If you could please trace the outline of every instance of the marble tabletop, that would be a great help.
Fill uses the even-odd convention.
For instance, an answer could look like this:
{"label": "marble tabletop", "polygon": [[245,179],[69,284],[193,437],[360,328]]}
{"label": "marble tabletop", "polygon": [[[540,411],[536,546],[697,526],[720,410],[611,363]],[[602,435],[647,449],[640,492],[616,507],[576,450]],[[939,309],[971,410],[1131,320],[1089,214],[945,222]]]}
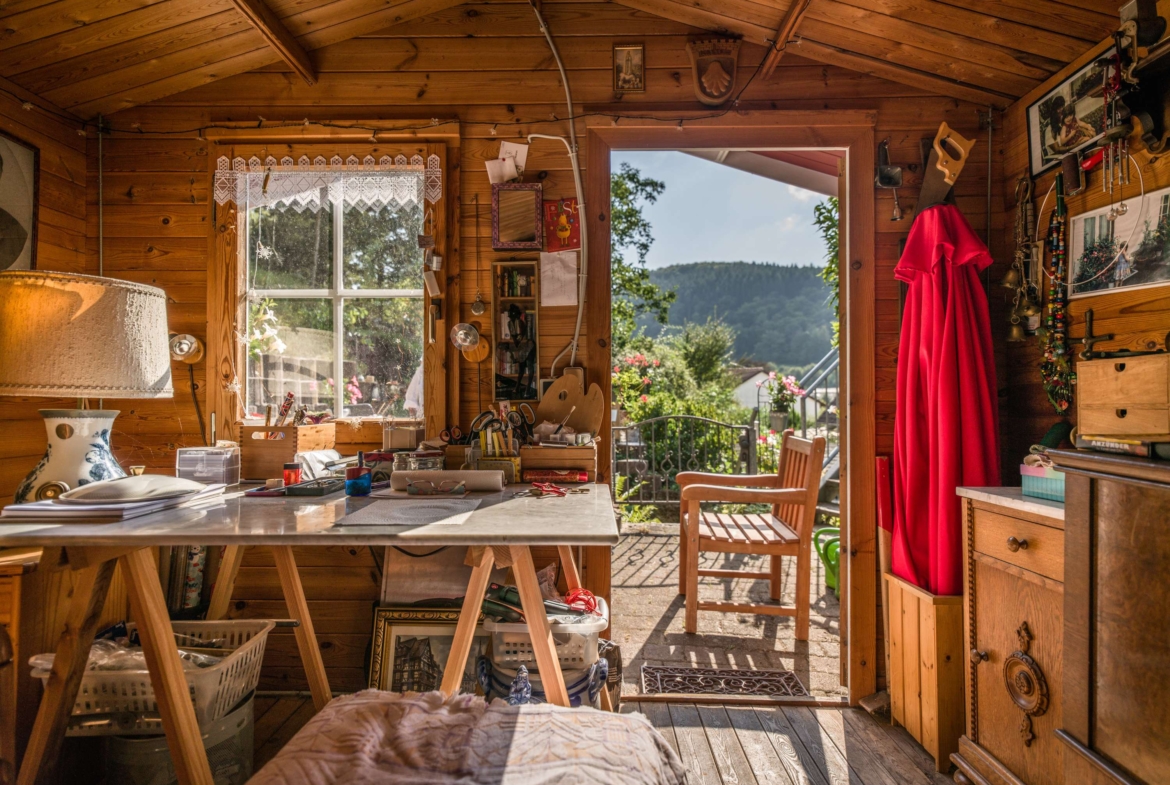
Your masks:
{"label": "marble tabletop", "polygon": [[1020,487],[958,487],[956,493],[961,497],[996,504],[1048,518],[1064,520],[1064,502],[1028,496],[1024,496]]}
{"label": "marble tabletop", "polygon": [[373,504],[394,502],[370,497],[347,497],[340,493],[322,497],[245,497],[240,493],[226,494],[223,505],[204,509],[172,509],[117,523],[60,525],[34,523],[0,524],[0,547],[23,546],[59,546],[288,545],[452,545],[616,545],[619,539],[619,530],[608,485],[588,485],[589,492],[558,497],[514,496],[530,486],[511,486],[495,493],[469,493],[465,498],[482,500],[464,524],[435,523],[415,526],[344,525],[345,515]]}

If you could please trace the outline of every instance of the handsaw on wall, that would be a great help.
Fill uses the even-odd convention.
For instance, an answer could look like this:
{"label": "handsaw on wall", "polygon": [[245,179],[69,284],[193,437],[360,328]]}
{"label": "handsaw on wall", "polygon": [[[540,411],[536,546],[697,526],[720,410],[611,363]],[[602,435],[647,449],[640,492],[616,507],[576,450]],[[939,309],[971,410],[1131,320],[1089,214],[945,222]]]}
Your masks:
{"label": "handsaw on wall", "polygon": [[948,201],[955,183],[967,161],[971,150],[975,144],[975,140],[968,140],[948,126],[947,122],[942,122],[932,144],[924,173],[923,183],[916,206],[916,215],[931,207]]}

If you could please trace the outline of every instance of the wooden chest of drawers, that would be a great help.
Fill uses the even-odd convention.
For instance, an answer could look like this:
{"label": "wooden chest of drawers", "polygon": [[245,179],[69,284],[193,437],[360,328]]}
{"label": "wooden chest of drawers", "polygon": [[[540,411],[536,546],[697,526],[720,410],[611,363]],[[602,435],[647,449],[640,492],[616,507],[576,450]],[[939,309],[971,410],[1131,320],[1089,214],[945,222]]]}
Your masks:
{"label": "wooden chest of drawers", "polygon": [[1170,355],[1162,355],[1086,361],[1077,364],[1078,387],[1077,404],[1078,429],[1082,434],[1112,436],[1158,436],[1170,434]]}
{"label": "wooden chest of drawers", "polygon": [[1061,721],[1064,546],[1063,512],[1061,504],[1031,499],[1019,506],[967,498],[965,502],[965,643],[969,658],[966,688],[966,731],[952,760],[957,766],[955,782],[1006,785],[1062,785],[1064,747],[1054,733]]}

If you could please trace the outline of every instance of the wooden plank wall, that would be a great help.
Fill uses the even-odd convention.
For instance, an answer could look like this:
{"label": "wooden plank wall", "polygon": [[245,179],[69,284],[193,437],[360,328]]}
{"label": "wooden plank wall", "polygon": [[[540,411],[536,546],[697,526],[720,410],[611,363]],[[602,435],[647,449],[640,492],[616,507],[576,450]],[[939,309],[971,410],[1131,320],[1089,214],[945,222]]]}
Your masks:
{"label": "wooden plank wall", "polygon": [[[1019,484],[1019,464],[1028,451],[1060,417],[1046,399],[1039,371],[1041,356],[1038,339],[1030,338],[1026,343],[1006,344],[1006,380],[1001,379],[1001,427],[1005,483]],[[1096,344],[1100,350],[1165,348],[1165,339],[1170,326],[1170,289],[1164,286],[1113,292],[1069,300],[1069,334],[1073,339],[1084,337],[1086,309],[1094,310],[1094,334],[1114,333],[1115,340]],[[1100,52],[1111,40],[1099,45],[1007,110],[1005,120],[1009,144],[1005,152],[1003,188],[1005,211],[1004,259],[1010,259],[1011,245],[1010,229],[1014,220],[1015,201],[1014,191],[1017,178],[1029,172],[1026,117],[1027,107]],[[1147,192],[1170,187],[1170,158],[1131,150],[1144,178]],[[1100,168],[1089,174],[1086,191],[1066,200],[1070,217],[1109,205],[1110,195],[1102,192]],[[1035,179],[1034,207],[1038,215],[1044,195],[1053,184],[1056,168]],[[1131,210],[1138,210],[1139,190],[1137,172],[1131,172],[1132,184],[1123,191]],[[1041,220],[1040,236],[1044,237],[1054,200],[1051,196]],[[1000,334],[1007,333],[1006,309],[995,325]],[[1075,425],[1075,388],[1074,405],[1069,420]],[[1079,352],[1083,347],[1073,343],[1072,352]]]}
{"label": "wooden plank wall", "polygon": [[[27,110],[22,108],[22,101],[0,91],[0,132],[39,148],[39,206],[36,230],[36,264],[39,269],[78,273],[87,272],[85,251],[87,231],[86,178],[86,139],[78,134],[82,123],[63,119],[36,105]],[[0,441],[0,500],[10,501],[18,485],[44,453],[46,441],[43,421],[36,411],[41,408],[73,408],[77,402],[70,400],[0,397],[0,431],[5,436]]]}
{"label": "wooden plank wall", "polygon": [[[317,50],[320,83],[312,88],[280,65],[225,79],[109,117],[116,132],[104,142],[105,273],[159,285],[169,293],[172,325],[203,337],[206,331],[207,257],[214,245],[207,159],[215,149],[194,130],[210,123],[332,121],[417,118],[423,126],[433,117],[458,117],[464,129],[459,176],[463,319],[473,319],[469,307],[475,295],[476,238],[480,246],[478,268],[486,273],[491,260],[510,256],[490,251],[490,191],[483,167],[503,139],[519,140],[531,132],[565,134],[563,94],[554,64],[526,1],[469,3],[389,30]],[[545,2],[544,12],[565,60],[578,109],[613,115],[696,109],[685,42],[699,30],[608,2]],[[919,140],[933,135],[941,120],[980,142],[958,186],[959,203],[978,232],[984,228],[987,146],[978,129],[981,107],[788,54],[771,79],[754,82],[740,104],[753,109],[865,109],[877,112],[877,138],[890,137],[893,163],[917,166],[898,195],[910,216],[921,176]],[[318,553],[327,563],[302,563],[309,602],[335,623],[318,623],[326,661],[335,687],[355,685],[369,635],[368,607],[377,596],[371,555],[360,553]],[[878,451],[892,452],[899,295],[892,271],[910,221],[891,222],[892,194],[881,192],[876,202]],[[174,400],[123,404],[114,443],[119,459],[163,470],[173,467],[175,447],[200,443],[187,381],[177,376]],[[612,44],[634,40],[646,42],[647,92],[615,97],[609,68]],[[573,195],[572,177],[561,145],[539,140],[529,153],[529,173],[542,173],[546,199]],[[276,578],[262,555],[250,553],[235,596],[251,610],[281,617],[278,599],[267,595]],[[573,308],[541,309],[541,366],[544,373],[573,332]],[[288,647],[275,640],[268,657],[269,674],[283,685],[296,686],[296,654],[289,638]],[[475,367],[461,361],[461,415],[465,426],[478,409]],[[90,141],[89,202],[88,252],[91,268],[96,254],[96,150]],[[763,46],[742,45],[739,80],[743,84],[765,55]],[[1004,214],[998,160],[995,156],[993,227],[1001,228]],[[480,386],[485,402],[490,399],[490,372],[485,362]],[[345,581],[314,580],[312,570],[346,576]],[[609,362],[587,347],[577,362]],[[204,369],[198,364],[195,377],[202,402]],[[585,122],[578,125],[583,150]],[[480,319],[486,335],[491,322]],[[481,272],[484,293],[490,284]]]}

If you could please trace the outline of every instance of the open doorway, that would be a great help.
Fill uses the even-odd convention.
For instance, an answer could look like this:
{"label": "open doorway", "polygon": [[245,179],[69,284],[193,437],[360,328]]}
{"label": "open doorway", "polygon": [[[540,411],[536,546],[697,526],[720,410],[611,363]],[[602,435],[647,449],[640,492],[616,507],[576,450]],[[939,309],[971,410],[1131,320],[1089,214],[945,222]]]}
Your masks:
{"label": "open doorway", "polygon": [[[839,355],[837,344],[838,197],[845,150],[687,148],[612,152],[611,227],[613,295],[613,481],[625,526],[612,563],[614,604],[623,611],[614,631],[623,649],[623,694],[629,698],[667,683],[675,690],[711,688],[702,670],[735,671],[744,694],[766,695],[777,690],[827,699],[848,695],[840,662]],[[732,552],[700,552],[697,570],[723,574],[692,577],[697,593],[692,634],[687,632],[684,582],[687,566],[679,520],[685,472],[776,475],[786,428],[792,430],[792,444],[817,442],[816,464],[808,469],[816,511],[748,503],[703,503],[704,535],[724,539]],[[776,559],[768,553],[786,516],[798,531],[810,526],[808,551]],[[807,633],[796,615],[772,615],[803,605],[808,607]]]}

